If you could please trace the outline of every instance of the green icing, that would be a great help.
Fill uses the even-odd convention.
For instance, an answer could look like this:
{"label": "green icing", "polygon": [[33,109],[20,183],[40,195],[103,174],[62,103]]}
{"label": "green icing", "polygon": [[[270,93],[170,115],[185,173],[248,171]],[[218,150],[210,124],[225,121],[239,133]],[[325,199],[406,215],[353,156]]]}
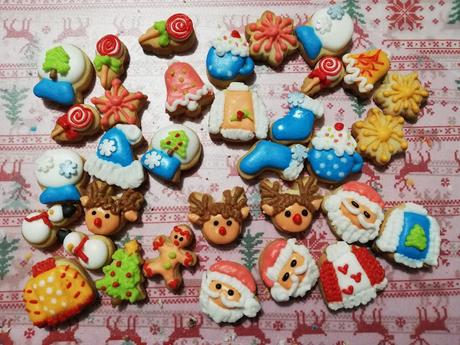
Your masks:
{"label": "green icing", "polygon": [[427,245],[427,239],[425,233],[423,229],[419,224],[415,224],[409,231],[408,236],[407,236],[404,244],[408,247],[413,247],[421,251],[425,250],[425,249]]}
{"label": "green icing", "polygon": [[113,57],[107,56],[96,55],[96,56],[93,62],[95,67],[97,71],[101,70],[103,65],[107,65],[114,73],[119,73],[121,68],[122,64],[121,60]]}
{"label": "green icing", "polygon": [[168,257],[171,259],[175,259],[176,257],[176,253],[173,251],[168,253]]}
{"label": "green icing", "polygon": [[164,262],[162,265],[164,269],[168,270],[171,269],[172,266],[170,262],[168,261],[169,262]]}
{"label": "green icing", "polygon": [[70,69],[69,60],[70,62],[70,57],[65,50],[61,46],[57,46],[57,47],[50,49],[46,52],[45,60],[41,68],[46,72],[50,72],[53,70],[57,71],[60,75],[66,75]]}
{"label": "green icing", "polygon": [[159,32],[159,41],[158,41],[161,47],[165,47],[169,45],[170,41],[169,35],[168,34],[166,30],[166,21],[162,20],[163,21],[158,21],[154,23],[153,28]]}
{"label": "green icing", "polygon": [[172,153],[176,154],[183,159],[187,158],[186,157],[187,149],[189,141],[188,137],[184,130],[173,130],[168,133],[168,136],[160,141],[160,147],[164,150]]}

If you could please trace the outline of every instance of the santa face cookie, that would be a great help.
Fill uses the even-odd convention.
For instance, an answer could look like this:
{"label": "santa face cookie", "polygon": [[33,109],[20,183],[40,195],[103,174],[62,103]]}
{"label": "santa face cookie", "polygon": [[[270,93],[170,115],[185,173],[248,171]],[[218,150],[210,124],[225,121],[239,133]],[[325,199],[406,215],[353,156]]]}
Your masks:
{"label": "santa face cookie", "polygon": [[219,136],[230,141],[249,141],[255,138],[260,139],[266,138],[269,124],[269,121],[264,103],[256,91],[242,83],[232,82],[226,90],[222,91],[217,94],[209,113],[208,122],[208,127],[210,135]]}
{"label": "santa face cookie", "polygon": [[259,272],[265,285],[269,288],[272,298],[278,302],[283,302],[287,301],[291,298],[302,297],[314,287],[319,276],[319,271],[313,258],[306,247],[301,244],[296,244],[296,239],[278,239],[269,243],[264,249],[260,255],[259,260]]}
{"label": "santa face cookie", "polygon": [[196,117],[200,115],[205,107],[212,103],[214,97],[214,93],[212,87],[204,83],[193,67],[189,63],[173,61],[169,66],[165,73],[165,80],[167,95],[165,107],[169,115],[173,117],[179,116]]}
{"label": "santa face cookie", "polygon": [[238,31],[234,30],[230,33],[224,33],[212,41],[206,60],[206,65],[208,78],[213,85],[219,88],[225,88],[231,83],[239,81],[244,82],[252,78],[254,71],[254,63],[252,59],[249,55],[249,47],[245,38],[241,36]]}
{"label": "santa face cookie", "polygon": [[351,43],[354,27],[352,19],[346,11],[339,5],[335,5],[321,9],[313,14],[306,26],[298,26],[295,31],[299,43],[300,51],[303,57],[308,64],[313,65],[323,56],[337,56],[341,55],[347,50]]}
{"label": "santa face cookie", "polygon": [[80,49],[74,45],[66,44],[58,44],[42,52],[39,58],[38,64],[39,68],[38,73],[40,79],[39,83],[35,85],[33,91],[36,96],[45,100],[54,102],[65,106],[69,106],[74,104],[83,102],[83,93],[87,91],[92,85],[94,77],[94,69],[92,64],[87,55]]}
{"label": "santa face cookie", "polygon": [[85,104],[78,104],[69,108],[67,112],[59,117],[56,121],[55,126],[51,133],[52,139],[60,143],[71,143],[78,142],[87,137],[94,135],[100,131],[100,116],[98,111],[92,106]]}
{"label": "santa face cookie", "polygon": [[309,142],[312,135],[315,120],[322,117],[324,113],[324,108],[322,103],[307,96],[299,92],[293,92],[288,95],[289,112],[285,116],[275,121],[270,128],[270,138],[274,141],[285,145],[294,144],[305,144]]}
{"label": "santa face cookie", "polygon": [[244,266],[238,263],[227,261],[221,261],[212,265],[209,270],[203,273],[199,299],[201,311],[211,317],[214,322],[219,323],[223,322],[234,323],[245,316],[250,318],[255,317],[260,310],[261,306],[256,296],[256,283],[250,271]]}
{"label": "santa face cookie", "polygon": [[377,237],[381,225],[383,221],[384,215],[383,211],[384,203],[379,194],[371,187],[366,184],[359,182],[352,181],[344,184],[325,197],[322,205],[322,209],[334,234],[339,238],[349,243],[359,242],[363,244],[373,240]]}
{"label": "santa face cookie", "polygon": [[202,227],[202,232],[206,240],[211,243],[219,245],[229,244],[236,240],[242,231],[243,223],[249,214],[249,210],[245,193],[243,187],[236,187],[231,190],[225,190],[223,193],[223,202],[214,202],[212,195],[195,192],[191,193],[188,200],[190,205],[188,217],[189,221]]}
{"label": "santa face cookie", "polygon": [[304,177],[296,180],[292,189],[282,190],[280,182],[273,182],[267,179],[262,180],[260,184],[261,202],[261,208],[264,214],[269,216],[277,229],[286,232],[295,233],[307,230],[313,219],[314,214],[319,210],[323,197],[317,193],[319,189],[317,185],[315,177]]}
{"label": "santa face cookie", "polygon": [[332,56],[325,56],[318,61],[313,69],[304,80],[300,90],[305,94],[311,96],[323,91],[331,90],[341,82],[345,74],[344,66],[340,58]]}
{"label": "santa face cookie", "polygon": [[384,221],[381,227],[379,236],[374,243],[374,249],[378,252],[382,253],[395,262],[413,268],[419,268],[433,266],[437,266],[440,249],[441,240],[440,235],[440,227],[436,219],[430,216],[425,208],[420,205],[412,203],[404,203],[399,206],[392,209],[386,212]]}
{"label": "santa face cookie", "polygon": [[192,168],[199,163],[202,153],[202,146],[198,137],[194,131],[187,127],[182,125],[171,125],[161,129],[155,133],[151,140],[149,150],[143,154],[140,160],[141,164],[153,175],[165,181],[175,183],[180,182],[181,172]]}
{"label": "santa face cookie", "polygon": [[100,81],[101,85],[104,89],[111,89],[112,81],[121,77],[125,71],[125,66],[129,59],[129,55],[128,50],[124,43],[116,36],[112,34],[108,34],[99,39],[96,45],[96,55],[93,61],[96,71],[96,73]]}
{"label": "santa face cookie", "polygon": [[386,278],[384,269],[368,249],[353,245],[349,245],[345,242],[338,242],[328,246],[320,258],[318,263],[319,269],[319,275],[320,289],[325,302],[330,309],[334,310],[355,308],[360,305],[365,305],[372,301],[377,296],[377,292],[383,290],[388,283]]}

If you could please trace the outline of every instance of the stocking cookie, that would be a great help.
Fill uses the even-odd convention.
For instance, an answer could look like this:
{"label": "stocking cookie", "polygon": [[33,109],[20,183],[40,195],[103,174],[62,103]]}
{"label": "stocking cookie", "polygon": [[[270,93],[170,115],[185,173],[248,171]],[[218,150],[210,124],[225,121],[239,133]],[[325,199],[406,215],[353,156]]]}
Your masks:
{"label": "stocking cookie", "polygon": [[153,245],[153,249],[159,251],[159,256],[153,259],[146,260],[143,267],[143,272],[147,279],[156,275],[161,275],[165,282],[165,284],[169,289],[176,290],[182,285],[182,279],[181,266],[188,267],[194,266],[197,262],[197,257],[195,253],[184,248],[190,247],[194,240],[194,235],[189,226],[183,224],[174,227],[169,236],[160,235],[154,238]]}
{"label": "stocking cookie", "polygon": [[232,243],[241,234],[244,220],[249,216],[249,210],[245,193],[243,187],[236,187],[231,190],[225,190],[223,193],[223,202],[214,202],[213,197],[208,194],[204,194],[196,192],[192,192],[188,199],[190,207],[188,217],[189,221],[202,227],[202,232],[206,240],[211,243],[220,245]]}
{"label": "stocking cookie", "polygon": [[307,95],[311,96],[323,91],[332,89],[341,82],[345,74],[345,70],[341,59],[333,56],[327,56],[321,58],[316,64],[314,68],[304,80],[300,90]]}
{"label": "stocking cookie", "polygon": [[260,310],[261,306],[256,295],[256,283],[250,271],[244,266],[238,263],[227,261],[221,261],[212,265],[209,270],[203,273],[199,299],[201,311],[211,317],[214,322],[219,323],[224,322],[233,323],[245,316],[251,318],[255,317]]}
{"label": "stocking cookie", "polygon": [[59,117],[56,121],[55,126],[51,133],[52,139],[60,143],[71,143],[78,142],[87,137],[94,135],[100,131],[100,113],[93,107],[86,104],[78,104],[69,108],[67,112]]}
{"label": "stocking cookie", "polygon": [[118,79],[125,73],[125,66],[129,59],[129,55],[128,50],[124,43],[116,36],[112,34],[108,34],[99,39],[96,45],[96,55],[93,62],[102,87],[107,90],[111,88],[112,82],[114,79]]}

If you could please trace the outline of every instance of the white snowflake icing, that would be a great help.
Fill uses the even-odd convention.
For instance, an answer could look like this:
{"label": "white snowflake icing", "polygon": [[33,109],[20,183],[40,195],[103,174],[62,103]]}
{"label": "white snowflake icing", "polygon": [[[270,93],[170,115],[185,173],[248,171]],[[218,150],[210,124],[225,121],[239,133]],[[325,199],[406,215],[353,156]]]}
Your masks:
{"label": "white snowflake icing", "polygon": [[321,16],[317,18],[314,26],[315,26],[316,31],[323,35],[326,33],[329,33],[331,30],[332,25],[332,21],[330,17],[328,16]]}
{"label": "white snowflake icing", "polygon": [[307,157],[308,149],[302,145],[301,145],[298,144],[291,147],[292,159],[298,161],[302,161]]}
{"label": "white snowflake icing", "polygon": [[66,178],[71,178],[72,175],[77,175],[78,171],[78,165],[76,162],[69,160],[65,160],[65,161],[59,164],[59,173],[60,175],[65,177]]}
{"label": "white snowflake icing", "polygon": [[156,152],[153,151],[153,152],[146,154],[145,157],[144,164],[147,165],[149,169],[153,169],[160,166],[162,158],[162,156]]}
{"label": "white snowflake icing", "polygon": [[116,149],[117,149],[115,140],[108,139],[104,139],[98,146],[99,151],[99,155],[108,157],[112,155],[112,153],[116,151]]}
{"label": "white snowflake icing", "polygon": [[54,162],[53,157],[48,155],[44,155],[37,159],[36,163],[38,167],[37,170],[40,172],[46,173],[47,172],[54,167]]}

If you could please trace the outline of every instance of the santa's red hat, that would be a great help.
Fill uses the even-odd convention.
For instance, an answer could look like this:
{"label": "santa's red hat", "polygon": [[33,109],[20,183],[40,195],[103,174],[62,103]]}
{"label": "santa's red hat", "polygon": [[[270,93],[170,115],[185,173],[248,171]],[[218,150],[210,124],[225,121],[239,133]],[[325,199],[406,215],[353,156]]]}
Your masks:
{"label": "santa's red hat", "polygon": [[[288,241],[284,239],[278,239],[271,242],[266,246],[261,255],[259,259],[259,268],[260,274],[266,286],[270,288],[273,286],[274,282],[272,279],[267,276],[268,269],[274,267],[278,260],[281,267],[285,264],[280,261],[286,261],[289,257],[285,258],[287,253],[286,247],[288,243]],[[290,251],[289,256],[293,253]]]}
{"label": "santa's red hat", "polygon": [[368,199],[372,202],[378,205],[382,208],[384,207],[384,202],[383,200],[377,191],[376,191],[371,187],[366,184],[360,182],[354,181],[350,181],[341,186],[343,191],[352,192],[356,193]]}
{"label": "santa's red hat", "polygon": [[229,261],[221,261],[212,265],[209,269],[207,276],[208,279],[214,280],[218,280],[235,288],[242,294],[247,293],[256,294],[256,284],[254,279],[250,271],[244,266],[238,263]]}

